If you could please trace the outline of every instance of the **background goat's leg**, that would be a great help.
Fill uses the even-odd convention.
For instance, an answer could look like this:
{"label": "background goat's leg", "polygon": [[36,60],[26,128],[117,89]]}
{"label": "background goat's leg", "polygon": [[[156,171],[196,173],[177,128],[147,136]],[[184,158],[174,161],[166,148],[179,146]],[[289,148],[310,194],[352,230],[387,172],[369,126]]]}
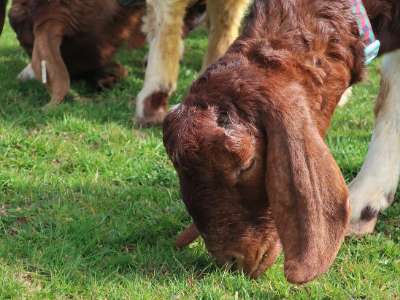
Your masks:
{"label": "background goat's leg", "polygon": [[382,62],[381,71],[381,85],[375,106],[375,126],[371,142],[364,165],[355,179],[350,183],[349,190],[351,195],[352,211],[352,219],[348,231],[348,235],[354,235],[360,237],[372,232],[375,226],[379,212],[383,210],[390,205],[393,200],[399,181],[400,165],[400,56],[400,51],[385,55]]}
{"label": "background goat's leg", "polygon": [[27,80],[35,80],[37,79],[32,68],[32,66],[30,62],[24,69],[16,78],[18,80],[24,81]]}
{"label": "background goat's leg", "polygon": [[249,4],[250,0],[215,0],[211,1],[207,1],[207,17],[210,37],[209,38],[209,42],[206,54],[203,62],[202,69],[200,73],[204,72],[206,68],[222,56],[237,37],[239,33],[239,27],[245,11],[246,6]]}
{"label": "background goat's leg", "polygon": [[147,15],[144,19],[144,30],[147,34],[147,39],[150,44],[148,63],[146,70],[144,86],[137,97],[136,117],[140,123],[147,125],[154,125],[162,122],[167,112],[168,107],[167,102],[169,96],[176,88],[176,83],[178,74],[180,53],[183,46],[181,38],[182,32],[183,18],[185,14],[185,8],[190,0],[147,0]]}

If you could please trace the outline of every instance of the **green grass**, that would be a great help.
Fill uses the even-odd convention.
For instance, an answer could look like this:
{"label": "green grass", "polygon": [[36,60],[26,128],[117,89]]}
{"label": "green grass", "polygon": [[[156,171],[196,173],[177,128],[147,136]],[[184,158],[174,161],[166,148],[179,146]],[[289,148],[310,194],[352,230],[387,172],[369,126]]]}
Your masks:
{"label": "green grass", "polygon": [[[126,67],[130,75],[126,82],[118,84],[112,91],[94,92],[83,82],[73,83],[69,94],[63,103],[53,110],[43,113],[39,109],[51,99],[39,82],[17,82],[15,78],[28,62],[11,29],[7,24],[0,43],[0,299],[235,299],[236,291],[238,299],[393,299],[400,298],[400,205],[398,195],[393,205],[381,215],[375,233],[362,239],[345,241],[333,265],[325,275],[304,286],[295,286],[287,283],[284,277],[282,255],[273,267],[257,280],[250,280],[240,274],[222,271],[213,264],[206,251],[202,241],[196,241],[179,253],[174,247],[174,240],[190,221],[180,197],[177,177],[163,147],[161,127],[139,128],[133,120],[135,106],[132,101],[143,83],[144,71],[141,60],[147,50],[135,51],[121,50],[116,59]],[[369,80],[354,89],[352,101],[336,112],[327,139],[328,143],[348,183],[358,173],[366,154],[373,127],[373,102],[379,87],[379,59],[369,69]],[[186,50],[180,70],[178,90],[172,97],[171,104],[181,101],[200,68],[207,41],[205,29],[191,33],[185,42]]]}

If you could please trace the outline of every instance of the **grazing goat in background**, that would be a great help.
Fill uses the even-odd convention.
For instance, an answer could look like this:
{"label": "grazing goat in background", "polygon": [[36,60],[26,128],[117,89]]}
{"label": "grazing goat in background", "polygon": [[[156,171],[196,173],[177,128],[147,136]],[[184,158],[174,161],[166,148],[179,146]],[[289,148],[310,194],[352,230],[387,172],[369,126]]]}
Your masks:
{"label": "grazing goat in background", "polygon": [[[211,256],[218,265],[232,265],[232,269],[242,269],[245,274],[254,278],[264,273],[274,262],[283,248],[285,260],[285,275],[290,283],[306,283],[327,271],[334,259],[345,236],[351,217],[349,192],[339,168],[324,141],[333,112],[343,93],[351,85],[361,81],[365,75],[364,43],[361,39],[356,17],[349,0],[255,0],[243,32],[222,58],[211,66],[192,84],[189,95],[164,120],[164,144],[179,176],[181,196],[194,223],[176,243],[181,246],[190,241],[187,237],[201,235]],[[381,154],[379,160],[383,170],[365,168],[368,177],[383,176],[374,183],[357,178],[350,188],[353,199],[353,220],[376,216],[374,212],[389,204],[398,181],[399,162],[400,68],[400,51],[386,55],[382,65],[382,85],[376,108],[377,122],[374,133],[383,143],[370,146],[375,167],[379,166],[377,155]],[[400,3],[396,0],[363,0],[376,34],[382,45],[381,54],[400,48]],[[372,191],[363,198],[356,198],[354,186],[361,182],[372,185],[381,192],[383,206],[373,206],[374,198],[367,200],[376,191]]]}
{"label": "grazing goat in background", "polygon": [[[128,38],[128,46],[132,49],[138,49],[145,44],[146,38],[139,28],[143,25],[141,19],[145,11],[145,3],[126,8],[118,4],[116,0],[110,1],[106,0],[100,1],[54,0],[50,1],[40,0],[13,0],[9,15],[10,23],[17,35],[20,44],[32,61],[21,73],[17,78],[26,79],[39,78],[45,87],[52,94],[52,99],[48,106],[53,106],[60,102],[68,92],[71,78],[78,79],[82,78],[87,80],[92,86],[96,87],[100,85],[111,88],[118,80],[126,78],[127,74],[123,66],[111,61],[112,57]],[[191,29],[195,28],[204,17],[206,9],[197,3],[193,3],[187,11],[182,29],[186,35]],[[0,2],[1,6],[1,28],[3,27],[6,2]]]}
{"label": "grazing goat in background", "polygon": [[[179,65],[179,59],[183,51],[183,45],[181,39],[185,8],[193,1],[187,0],[147,0],[147,14],[144,19],[143,29],[147,36],[150,47],[144,85],[137,97],[136,118],[141,124],[152,125],[161,123],[166,115],[168,107],[168,98],[176,88]],[[201,73],[224,53],[237,36],[240,23],[246,7],[250,0],[213,0],[207,2],[207,16],[209,31],[209,42]]]}
{"label": "grazing goat in background", "polygon": [[[111,87],[119,80],[126,78],[127,73],[121,65],[110,61],[125,40],[135,34],[141,41],[137,43],[142,46],[146,41],[140,30],[142,16],[144,12],[144,5],[127,8],[121,7],[117,1],[100,1],[54,0],[13,0],[9,14],[10,24],[16,33],[21,45],[31,59],[31,66],[35,76],[51,94],[52,99],[45,107],[57,105],[67,95],[70,84],[70,78],[85,78],[92,86],[98,86],[98,81],[102,86]],[[34,77],[29,65],[23,72],[20,77]]]}

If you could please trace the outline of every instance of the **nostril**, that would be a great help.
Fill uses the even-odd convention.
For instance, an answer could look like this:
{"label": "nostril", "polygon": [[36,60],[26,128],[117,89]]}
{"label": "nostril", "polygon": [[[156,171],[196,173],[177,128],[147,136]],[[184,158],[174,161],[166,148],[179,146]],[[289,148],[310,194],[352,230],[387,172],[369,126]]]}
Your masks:
{"label": "nostril", "polygon": [[231,271],[235,271],[238,270],[238,261],[236,257],[232,257],[231,259],[230,266]]}
{"label": "nostril", "polygon": [[211,258],[215,261],[216,260],[216,256],[215,256],[213,251],[208,251],[209,254]]}

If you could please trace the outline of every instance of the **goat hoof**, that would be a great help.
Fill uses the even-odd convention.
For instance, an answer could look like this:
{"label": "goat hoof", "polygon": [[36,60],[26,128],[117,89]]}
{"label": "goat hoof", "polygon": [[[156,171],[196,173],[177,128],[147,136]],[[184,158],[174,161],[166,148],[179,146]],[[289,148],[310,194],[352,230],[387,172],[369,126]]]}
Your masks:
{"label": "goat hoof", "polygon": [[147,126],[151,126],[155,125],[162,124],[165,117],[168,109],[168,105],[167,101],[169,96],[168,93],[162,92],[154,92],[147,96],[143,101],[143,110],[136,110],[136,118],[139,124]]}
{"label": "goat hoof", "polygon": [[365,220],[351,221],[346,233],[346,237],[360,238],[372,233],[374,229],[378,219],[378,216],[375,217],[369,220]]}
{"label": "goat hoof", "polygon": [[48,111],[51,106],[49,104],[45,104],[47,105],[44,105],[41,109],[42,112]]}
{"label": "goat hoof", "polygon": [[44,105],[41,109],[42,112],[44,112],[54,108],[57,104],[58,103],[54,103],[50,102],[48,104]]}

